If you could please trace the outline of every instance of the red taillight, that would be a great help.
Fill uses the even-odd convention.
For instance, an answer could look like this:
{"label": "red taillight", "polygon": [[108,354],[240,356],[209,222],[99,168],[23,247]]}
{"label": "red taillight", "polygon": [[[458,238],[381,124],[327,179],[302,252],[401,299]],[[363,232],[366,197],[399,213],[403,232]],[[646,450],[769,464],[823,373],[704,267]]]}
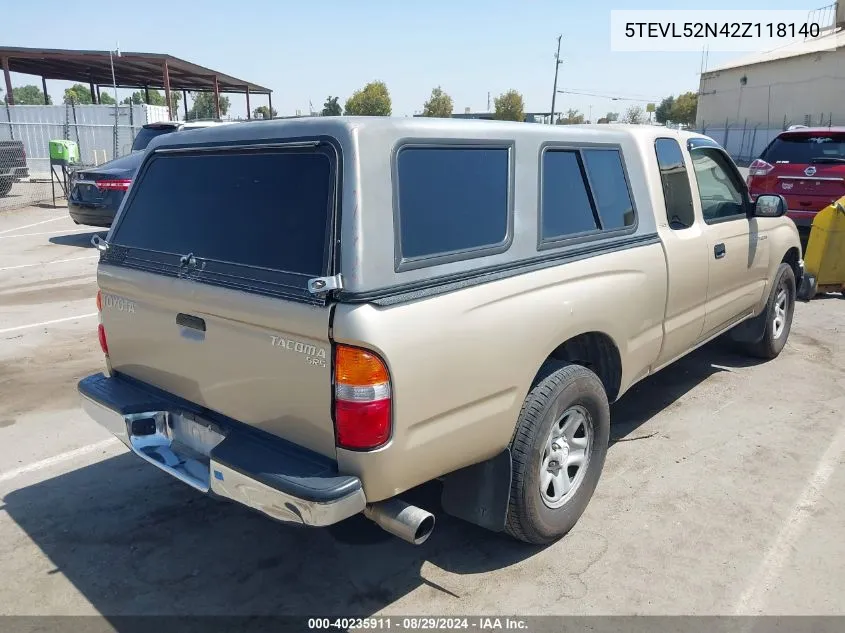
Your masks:
{"label": "red taillight", "polygon": [[356,402],[336,401],[335,412],[335,420],[337,431],[337,444],[343,448],[364,449],[374,448],[386,442],[390,435],[390,399],[366,403]]}
{"label": "red taillight", "polygon": [[749,177],[758,176],[764,176],[769,174],[775,167],[762,159],[756,159],[750,164],[749,169]]}
{"label": "red taillight", "polygon": [[105,330],[103,324],[98,324],[98,337],[101,348],[103,352],[107,357],[109,354]]}
{"label": "red taillight", "polygon": [[116,190],[127,191],[132,181],[131,179],[105,179],[95,181],[96,187],[101,190]]}
{"label": "red taillight", "polygon": [[103,353],[107,356],[109,355],[105,329],[102,323],[102,293],[98,290],[96,297],[96,304],[100,321],[98,325],[98,339]]}
{"label": "red taillight", "polygon": [[386,365],[375,353],[358,348],[342,345],[335,347],[335,424],[337,445],[342,448],[360,449],[372,449],[382,445],[391,437],[391,388],[389,375]]}

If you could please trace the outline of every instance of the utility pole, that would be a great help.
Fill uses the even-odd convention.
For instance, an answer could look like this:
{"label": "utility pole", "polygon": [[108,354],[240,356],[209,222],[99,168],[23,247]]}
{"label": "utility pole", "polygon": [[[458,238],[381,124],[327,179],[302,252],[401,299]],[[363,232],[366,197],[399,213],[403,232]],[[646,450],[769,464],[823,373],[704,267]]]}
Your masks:
{"label": "utility pole", "polygon": [[[114,99],[115,103],[114,108],[114,113],[115,121],[113,131],[113,159],[118,158],[118,134],[119,112],[119,108],[116,83],[114,64],[114,55],[120,57],[121,55],[119,47],[119,43],[116,43],[116,50],[114,51],[109,50],[111,71],[113,81]],[[132,106],[130,105],[130,111]]]}
{"label": "utility pole", "polygon": [[490,110],[491,104],[490,96],[490,92],[488,90],[487,97],[487,111],[489,114]]}
{"label": "utility pole", "polygon": [[562,35],[559,35],[557,42],[557,51],[555,57],[555,72],[553,93],[550,116],[550,123],[554,124],[555,105],[559,67],[562,62],[560,59],[560,50]]}

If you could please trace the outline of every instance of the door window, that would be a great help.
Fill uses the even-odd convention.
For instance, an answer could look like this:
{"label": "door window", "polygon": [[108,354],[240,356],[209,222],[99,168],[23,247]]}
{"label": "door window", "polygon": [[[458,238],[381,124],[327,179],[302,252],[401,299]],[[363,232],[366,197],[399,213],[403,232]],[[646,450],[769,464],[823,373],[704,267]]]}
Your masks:
{"label": "door window", "polygon": [[746,217],[745,190],[726,156],[718,149],[707,147],[701,147],[691,151],[691,155],[698,187],[704,220],[708,223],[712,223],[732,219],[738,219]]}

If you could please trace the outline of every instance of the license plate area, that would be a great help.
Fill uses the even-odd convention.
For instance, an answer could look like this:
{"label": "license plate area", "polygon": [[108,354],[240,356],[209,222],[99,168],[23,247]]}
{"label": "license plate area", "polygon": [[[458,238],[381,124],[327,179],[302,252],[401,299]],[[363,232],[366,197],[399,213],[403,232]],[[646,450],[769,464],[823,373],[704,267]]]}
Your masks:
{"label": "license plate area", "polygon": [[210,479],[210,455],[212,450],[225,439],[225,432],[219,426],[188,413],[180,412],[159,411],[132,415],[127,417],[127,427],[130,447],[137,455],[202,492],[208,492]]}
{"label": "license plate area", "polygon": [[80,183],[78,182],[74,185],[77,197],[80,201],[92,203],[101,202],[104,197],[104,192],[97,188],[96,185],[85,183]]}

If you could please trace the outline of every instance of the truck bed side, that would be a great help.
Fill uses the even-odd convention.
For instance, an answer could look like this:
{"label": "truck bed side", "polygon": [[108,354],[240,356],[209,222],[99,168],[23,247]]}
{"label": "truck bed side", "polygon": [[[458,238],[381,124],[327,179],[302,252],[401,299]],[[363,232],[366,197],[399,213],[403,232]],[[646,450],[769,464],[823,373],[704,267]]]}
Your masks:
{"label": "truck bed side", "polygon": [[606,334],[618,348],[621,364],[620,393],[649,370],[661,347],[666,290],[666,265],[663,251],[655,236],[650,243],[615,250],[606,254],[556,265],[425,299],[388,305],[338,304],[334,318],[333,338],[338,343],[363,344],[379,352],[391,368],[394,398],[393,437],[387,446],[366,454],[338,449],[339,469],[362,478],[368,500],[379,500],[501,452],[509,443],[524,399],[542,362],[563,342],[581,333],[596,332]]}

